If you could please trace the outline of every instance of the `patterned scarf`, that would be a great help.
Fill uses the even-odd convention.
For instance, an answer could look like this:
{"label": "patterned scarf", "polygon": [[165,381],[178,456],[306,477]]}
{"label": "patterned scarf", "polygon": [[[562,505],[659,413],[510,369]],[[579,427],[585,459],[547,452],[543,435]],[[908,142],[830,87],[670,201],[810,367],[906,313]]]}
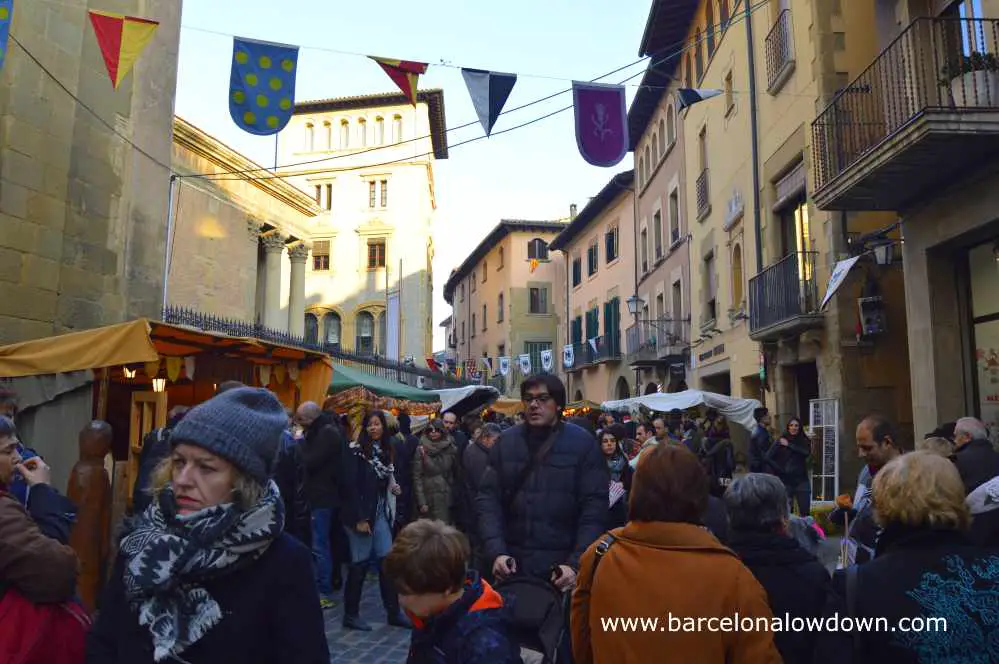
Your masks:
{"label": "patterned scarf", "polygon": [[132,525],[121,541],[120,550],[125,560],[124,581],[126,595],[139,616],[140,624],[148,627],[152,636],[155,662],[179,655],[200,639],[223,618],[221,608],[204,587],[205,582],[243,567],[259,558],[283,531],[284,511],[277,487],[272,480],[260,502],[248,510],[242,511],[233,503],[220,504],[189,515],[178,515],[172,486],[165,487],[158,498]]}

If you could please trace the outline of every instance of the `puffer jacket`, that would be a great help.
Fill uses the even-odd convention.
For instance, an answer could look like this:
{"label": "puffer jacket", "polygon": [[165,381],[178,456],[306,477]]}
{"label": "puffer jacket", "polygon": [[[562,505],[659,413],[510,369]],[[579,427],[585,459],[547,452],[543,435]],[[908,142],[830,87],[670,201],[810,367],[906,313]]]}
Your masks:
{"label": "puffer jacket", "polygon": [[[490,464],[485,473],[476,501],[480,532],[489,562],[502,554],[516,558],[519,571],[546,579],[553,565],[562,564],[578,568],[580,555],[607,529],[609,474],[604,456],[592,435],[577,425],[564,422],[544,463],[525,482],[518,495],[510,495],[522,470],[532,461],[533,453],[528,443],[529,429],[524,423],[506,430],[490,451]],[[540,447],[546,435],[532,442]]]}
{"label": "puffer jacket", "polygon": [[[421,440],[413,459],[413,483],[414,497],[417,507],[420,511],[419,517],[439,520],[448,523],[453,523],[452,504],[457,484],[456,480],[458,471],[458,450],[451,436],[446,436],[435,442],[425,435]],[[426,513],[421,512],[424,505],[429,509]]]}
{"label": "puffer jacket", "polygon": [[300,444],[296,441],[282,441],[285,443],[279,452],[273,478],[278,486],[286,511],[285,531],[296,538],[308,547],[311,547],[311,510],[306,491],[306,474],[305,463]]}

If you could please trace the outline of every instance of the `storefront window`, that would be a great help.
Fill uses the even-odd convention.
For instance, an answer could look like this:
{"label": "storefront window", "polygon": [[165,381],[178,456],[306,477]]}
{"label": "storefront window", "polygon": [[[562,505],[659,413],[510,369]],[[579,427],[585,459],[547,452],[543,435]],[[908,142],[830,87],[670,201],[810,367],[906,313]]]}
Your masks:
{"label": "storefront window", "polygon": [[977,399],[981,418],[989,428],[993,442],[999,442],[999,261],[995,243],[989,242],[969,250],[969,258],[974,341],[975,345]]}

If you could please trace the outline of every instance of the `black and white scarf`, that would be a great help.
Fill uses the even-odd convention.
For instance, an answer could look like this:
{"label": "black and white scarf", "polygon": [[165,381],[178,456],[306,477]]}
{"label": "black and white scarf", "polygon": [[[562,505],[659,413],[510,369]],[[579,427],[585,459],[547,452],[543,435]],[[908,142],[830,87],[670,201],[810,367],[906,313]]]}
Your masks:
{"label": "black and white scarf", "polygon": [[178,515],[172,487],[165,487],[150,507],[133,523],[121,541],[120,550],[124,560],[124,582],[127,598],[138,613],[140,624],[148,627],[152,636],[155,662],[179,655],[202,637],[223,618],[221,607],[203,586],[206,581],[241,568],[259,558],[283,531],[284,511],[277,487],[272,480],[259,504],[243,512],[235,503],[220,504],[189,515]]}

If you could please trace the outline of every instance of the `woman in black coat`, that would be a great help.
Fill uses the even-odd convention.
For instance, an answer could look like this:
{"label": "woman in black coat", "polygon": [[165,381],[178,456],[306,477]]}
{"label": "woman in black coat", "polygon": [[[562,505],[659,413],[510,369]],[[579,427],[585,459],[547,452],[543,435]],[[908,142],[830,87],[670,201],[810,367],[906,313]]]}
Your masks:
{"label": "woman in black coat", "polygon": [[810,513],[811,489],[807,465],[811,450],[811,441],[805,434],[800,418],[793,417],[788,420],[786,428],[780,437],[773,442],[765,457],[765,461],[775,472],[783,482],[791,503],[796,503],[799,516],[808,517]]}
{"label": "woman in black coat", "polygon": [[153,474],[154,500],[149,507],[128,524],[121,537],[116,565],[87,644],[87,664],[152,664],[156,662],[186,662],[190,664],[327,664],[330,660],[318,594],[313,578],[311,552],[283,530],[285,514],[276,484],[270,479],[287,416],[279,401],[268,390],[244,387],[227,391],[192,409],[170,435],[171,453]]}
{"label": "woman in black coat", "polygon": [[961,476],[949,460],[928,452],[914,452],[896,457],[878,472],[872,484],[876,518],[883,529],[872,561],[836,572],[825,616],[852,617],[876,626],[859,632],[823,631],[818,638],[816,661],[834,663],[887,662],[894,664],[912,664],[932,662],[999,662],[999,613],[996,609],[996,598],[999,593],[999,549],[975,546],[968,537],[970,517]]}
{"label": "woman in black coat", "polygon": [[610,476],[609,499],[616,499],[610,507],[608,527],[612,529],[624,526],[627,521],[628,492],[630,491],[633,472],[622,445],[626,432],[622,424],[613,424],[603,430],[601,437],[601,450],[606,460]]}

